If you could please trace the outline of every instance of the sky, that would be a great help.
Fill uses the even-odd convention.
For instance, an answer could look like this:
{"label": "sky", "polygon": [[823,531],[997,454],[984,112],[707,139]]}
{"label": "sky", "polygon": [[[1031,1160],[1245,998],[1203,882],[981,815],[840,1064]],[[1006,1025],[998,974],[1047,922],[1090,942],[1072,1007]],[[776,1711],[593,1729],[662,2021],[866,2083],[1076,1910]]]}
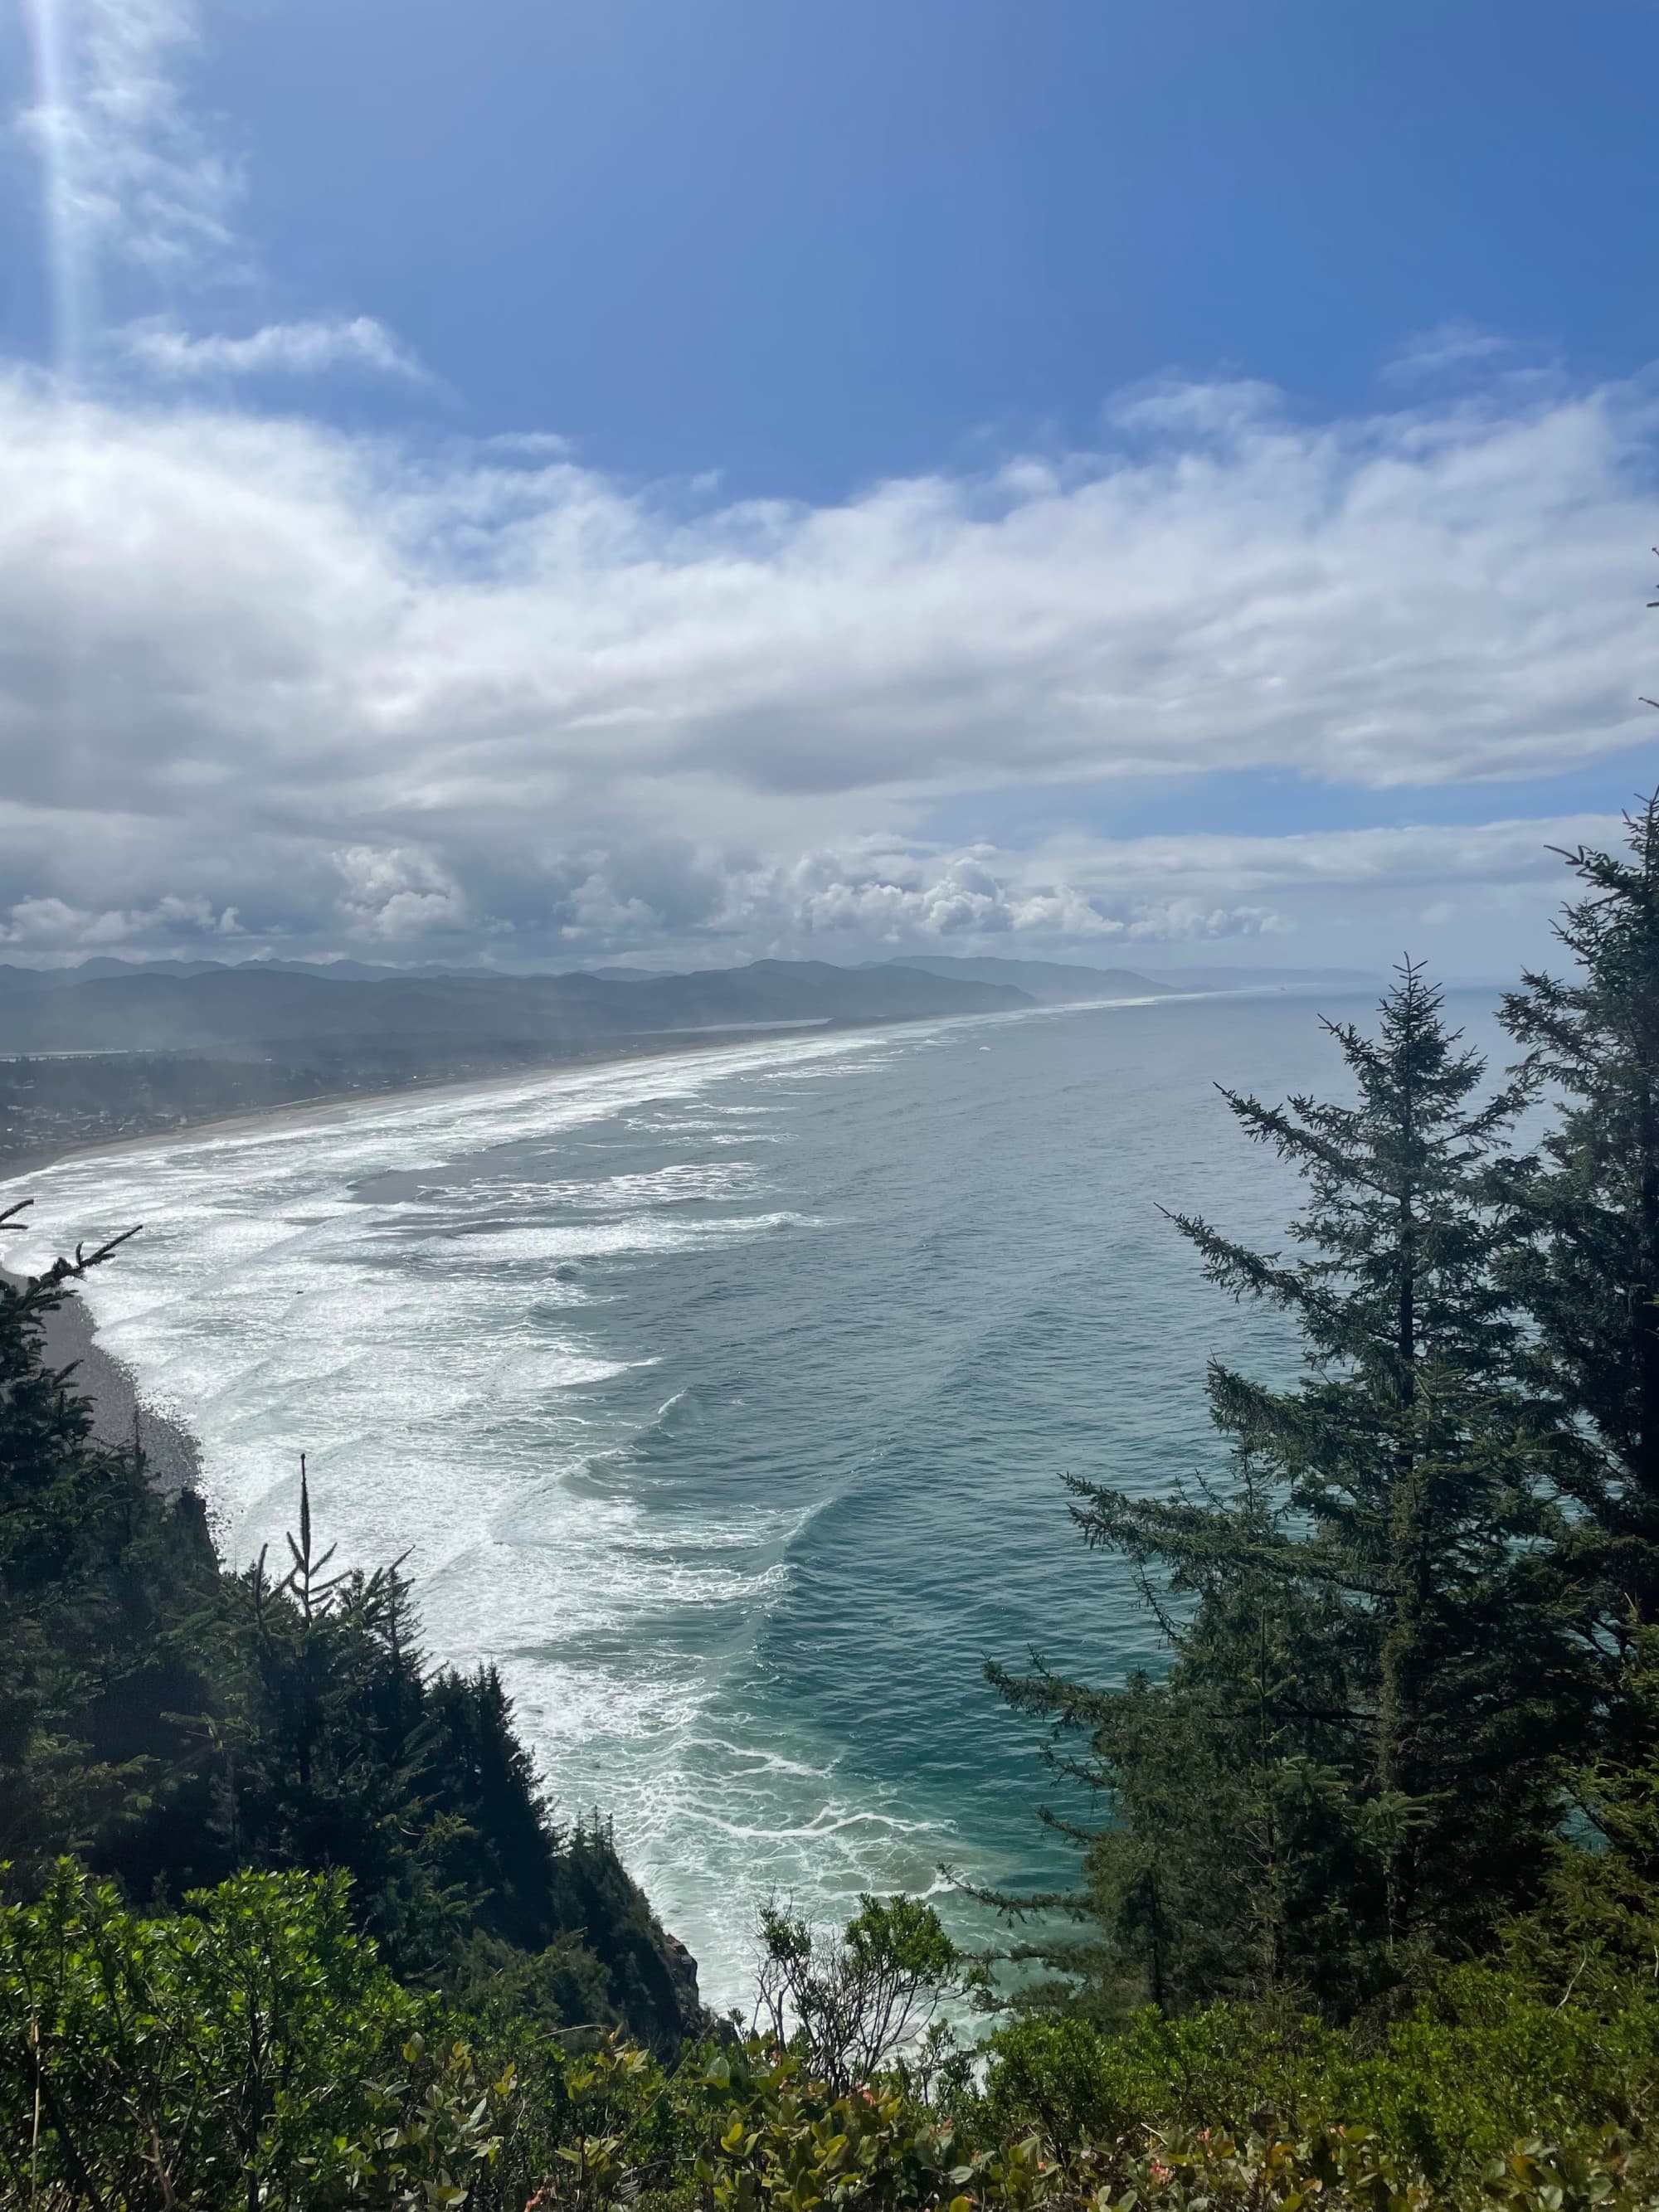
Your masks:
{"label": "sky", "polygon": [[1659,783],[1659,568],[1655,0],[1402,0],[1380,11],[1301,0],[22,0],[0,23],[8,124],[0,144],[0,958],[333,957],[510,967],[988,951],[1126,965],[1381,966],[1408,951],[1451,981],[1501,980],[1541,959],[1568,878],[1555,848],[1616,841],[1621,810]]}

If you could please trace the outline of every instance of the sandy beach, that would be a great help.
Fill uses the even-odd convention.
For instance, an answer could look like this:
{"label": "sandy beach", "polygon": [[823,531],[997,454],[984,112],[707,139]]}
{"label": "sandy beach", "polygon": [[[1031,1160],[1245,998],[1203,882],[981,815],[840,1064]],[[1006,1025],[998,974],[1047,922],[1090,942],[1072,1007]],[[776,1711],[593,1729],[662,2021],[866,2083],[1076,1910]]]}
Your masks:
{"label": "sandy beach", "polygon": [[[766,1024],[728,1030],[670,1033],[635,1048],[617,1048],[529,1062],[483,1074],[422,1078],[378,1088],[355,1088],[326,1092],[267,1107],[197,1117],[123,1135],[50,1145],[0,1164],[0,1192],[68,1158],[129,1152],[201,1135],[220,1136],[250,1128],[279,1127],[325,1118],[348,1106],[377,1104],[399,1098],[447,1094],[483,1094],[512,1087],[538,1076],[593,1072],[657,1058],[673,1058],[737,1047],[785,1034],[812,1034],[834,1025],[816,1022]],[[844,1024],[848,1035],[870,1028],[901,1024]]]}

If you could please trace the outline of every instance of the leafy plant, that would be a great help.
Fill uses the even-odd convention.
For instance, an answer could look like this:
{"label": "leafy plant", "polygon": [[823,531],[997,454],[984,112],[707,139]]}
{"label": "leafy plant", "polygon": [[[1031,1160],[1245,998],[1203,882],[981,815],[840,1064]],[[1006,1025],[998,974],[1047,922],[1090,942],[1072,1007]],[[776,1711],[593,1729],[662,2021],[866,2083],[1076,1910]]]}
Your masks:
{"label": "leafy plant", "polygon": [[774,1900],[762,1911],[753,2027],[772,2047],[797,2053],[809,2073],[842,2094],[897,2068],[925,2089],[948,2056],[951,2040],[939,2010],[949,1999],[981,1992],[984,1970],[953,1944],[931,1905],[908,1896],[878,1897],[863,1894],[858,1912],[836,1938],[816,1934],[798,1913]]}

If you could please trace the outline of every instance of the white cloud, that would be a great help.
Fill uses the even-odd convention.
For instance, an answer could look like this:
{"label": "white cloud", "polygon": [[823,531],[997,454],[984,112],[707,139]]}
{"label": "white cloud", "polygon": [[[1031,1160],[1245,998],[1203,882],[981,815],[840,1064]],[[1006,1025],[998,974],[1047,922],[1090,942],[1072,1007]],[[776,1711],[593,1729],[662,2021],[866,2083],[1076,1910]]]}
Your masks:
{"label": "white cloud", "polygon": [[[59,367],[76,375],[110,350],[99,338],[111,305],[228,290],[241,302],[259,289],[259,271],[235,228],[243,185],[240,168],[185,103],[179,77],[201,47],[201,18],[193,0],[26,0],[36,61],[36,97],[17,120],[40,155],[59,328]],[[340,368],[426,381],[422,368],[386,326],[369,316],[270,322],[243,335],[187,332],[170,315],[131,320],[113,337],[114,354],[169,380],[315,374]]]}
{"label": "white cloud", "polygon": [[[1160,382],[1118,396],[1095,451],[892,480],[834,505],[722,501],[713,474],[663,499],[577,465],[563,440],[538,431],[440,453],[198,404],[94,405],[14,374],[0,388],[0,941],[40,955],[116,942],[138,950],[246,928],[248,944],[504,946],[516,954],[647,945],[744,951],[918,945],[1111,951],[1297,932],[1299,955],[1352,960],[1425,928],[1468,963],[1538,931],[1562,879],[1542,845],[1611,830],[1534,821],[1247,836],[1019,836],[1014,822],[1105,818],[1126,784],[1255,771],[1296,781],[1407,793],[1593,764],[1649,736],[1638,566],[1651,534],[1652,380],[1571,392],[1490,332],[1454,323],[1412,340],[1387,372],[1402,390],[1450,378],[1461,396],[1314,424],[1260,382]],[[201,27],[193,0],[28,0],[40,88],[24,124],[42,152],[66,367],[95,356],[98,280],[115,299],[116,344],[162,385],[350,370],[418,380],[425,373],[371,317],[255,321],[258,276],[234,234],[240,174],[179,94]],[[176,298],[230,285],[242,335],[180,326]]]}
{"label": "white cloud", "polygon": [[1385,367],[1384,374],[1394,381],[1407,382],[1489,367],[1498,360],[1513,356],[1516,350],[1511,340],[1465,319],[1456,319],[1414,335],[1400,347]]}
{"label": "white cloud", "polygon": [[[732,874],[713,928],[778,949],[804,950],[822,940],[837,941],[844,951],[868,945],[967,949],[981,945],[1012,955],[1027,949],[1011,941],[1018,936],[1073,942],[1096,950],[1096,940],[1144,939],[1166,941],[1257,934],[1285,927],[1279,917],[1262,906],[1206,905],[1190,897],[1149,898],[1134,895],[1134,866],[1096,866],[1100,886],[1093,895],[1045,874],[1042,857],[1002,852],[987,844],[952,854],[872,841],[860,848],[808,853],[789,864]],[[1102,848],[1121,860],[1133,848]]]}
{"label": "white cloud", "polygon": [[351,936],[385,941],[415,941],[463,929],[470,920],[465,894],[430,852],[408,848],[386,849],[360,845],[340,849],[332,856],[344,886],[334,905]]}
{"label": "white cloud", "polygon": [[[1255,836],[1060,837],[1020,851],[983,843],[954,852],[887,837],[805,852],[782,864],[726,870],[702,927],[709,936],[770,953],[853,957],[870,947],[1029,952],[1042,945],[1065,945],[1090,957],[1189,943],[1297,935],[1346,924],[1382,935],[1367,957],[1397,952],[1401,943],[1386,933],[1461,925],[1480,916],[1539,919],[1558,899],[1564,882],[1559,849],[1618,841],[1621,825],[1609,816],[1501,821],[1462,830],[1433,826]],[[640,894],[640,873],[627,856],[589,855],[577,895],[587,926],[566,934],[605,942],[658,939],[673,926],[670,907]],[[1450,895],[1425,908],[1425,885]]]}
{"label": "white cloud", "polygon": [[234,908],[215,910],[205,897],[165,895],[147,910],[95,909],[74,906],[56,896],[23,898],[0,912],[0,944],[35,951],[91,950],[157,936],[166,939],[206,936],[236,937],[243,933]]}
{"label": "white cloud", "polygon": [[1504,819],[1467,827],[1436,825],[1334,830],[1273,836],[1187,835],[1151,836],[1127,841],[1056,837],[1031,856],[1031,866],[1061,871],[1079,888],[1153,896],[1169,884],[1211,886],[1229,895],[1372,889],[1419,890],[1428,885],[1452,883],[1468,886],[1559,881],[1562,867],[1559,850],[1619,840],[1621,831],[1617,817],[1587,814],[1549,818]]}
{"label": "white cloud", "polygon": [[134,326],[126,334],[127,350],[155,373],[171,379],[313,375],[343,368],[423,381],[425,372],[385,325],[371,317],[268,325],[242,337],[215,334],[195,338],[167,324],[152,322]]}
{"label": "white cloud", "polygon": [[[1109,814],[1125,780],[1257,769],[1296,777],[1388,790],[1524,776],[1594,762],[1654,732],[1637,698],[1652,650],[1640,605],[1653,404],[1645,386],[1620,386],[1515,407],[1429,409],[1302,427],[1259,397],[1190,394],[1170,416],[1136,416],[1134,449],[891,481],[836,506],[659,502],[550,452],[441,453],[184,402],[164,408],[70,402],[17,376],[0,386],[0,627],[15,643],[0,667],[0,898],[155,917],[166,894],[236,908],[252,936],[285,943],[499,937],[520,951],[633,944],[1085,942],[1307,928],[1315,914],[1389,935],[1459,884],[1485,911],[1507,884],[1540,915],[1559,877],[1536,823],[1251,838],[1022,839],[1006,823]],[[925,831],[934,817],[966,825],[943,849]]]}
{"label": "white cloud", "polygon": [[1119,430],[1189,439],[1230,438],[1272,420],[1281,412],[1282,396],[1274,386],[1255,380],[1198,382],[1164,379],[1118,395],[1105,410],[1106,422]]}

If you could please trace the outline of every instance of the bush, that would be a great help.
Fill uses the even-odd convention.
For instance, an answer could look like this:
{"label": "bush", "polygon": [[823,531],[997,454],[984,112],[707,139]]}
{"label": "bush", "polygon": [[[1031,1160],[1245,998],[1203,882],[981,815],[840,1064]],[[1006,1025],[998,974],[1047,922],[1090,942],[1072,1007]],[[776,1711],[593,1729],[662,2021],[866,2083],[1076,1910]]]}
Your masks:
{"label": "bush", "polygon": [[300,2203],[343,2171],[341,2146],[364,2132],[377,2115],[368,2086],[420,2022],[420,2007],[380,1970],[372,1948],[352,1936],[340,1879],[245,1875],[191,1899],[189,1911],[161,1918],[134,1918],[109,1883],[94,1881],[64,1865],[36,1905],[0,1915],[0,2138],[11,2185],[32,2203],[211,2203],[257,2190],[261,2203]]}
{"label": "bush", "polygon": [[[642,2049],[610,2040],[568,2055],[526,2019],[484,2023],[396,1983],[353,1924],[343,1877],[242,1874],[168,1916],[134,1916],[114,1890],[64,1864],[36,1902],[0,1911],[0,2202],[43,2212],[162,2212],[175,2205],[242,2212],[466,2206],[473,2212],[1198,2212],[1198,2207],[1492,2212],[1628,2212],[1659,2203],[1659,2167],[1642,2146],[1656,2074],[1655,2004],[1642,1992],[1616,2017],[1575,2003],[1551,2006],[1497,1972],[1454,1976],[1433,2007],[1396,2026],[1369,2057],[1328,2028],[1265,2027],[1226,2008],[1172,2021],[1148,2014],[1114,2037],[1080,2021],[1024,2022],[994,2039],[984,2092],[924,2096],[902,2063],[847,2087],[823,2078],[803,2052],[764,2038],[686,2051],[672,2069]],[[1267,2085],[1281,2106],[1244,2109]]]}
{"label": "bush", "polygon": [[1052,2145],[1110,2142],[1146,2129],[1270,2133],[1281,2125],[1304,2135],[1336,2124],[1364,2126],[1388,2159],[1456,2192],[1468,2192],[1508,2148],[1525,2140],[1550,2140],[1577,2155],[1595,2152],[1613,2130],[1639,2133],[1659,2118],[1659,1993],[1632,1980],[1613,2009],[1546,1996],[1517,1967],[1473,1966],[1446,1972],[1407,2016],[1377,2031],[1339,2032],[1310,2019],[1267,2020],[1243,2008],[1213,2005],[1172,2020],[1150,2008],[1113,2033],[1077,2019],[1022,2021],[993,2036],[977,2125],[988,2136],[1006,2140],[1030,2130]]}

